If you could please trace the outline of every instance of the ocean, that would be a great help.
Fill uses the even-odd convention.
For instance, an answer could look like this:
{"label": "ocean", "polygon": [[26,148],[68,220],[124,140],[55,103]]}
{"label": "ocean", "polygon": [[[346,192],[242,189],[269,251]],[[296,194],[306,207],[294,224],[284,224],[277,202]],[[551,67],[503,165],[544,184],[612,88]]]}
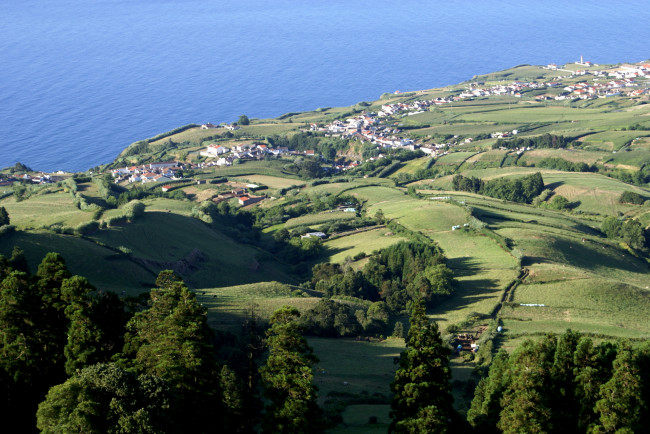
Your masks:
{"label": "ocean", "polygon": [[583,58],[596,63],[634,62],[649,59],[650,15],[647,0],[626,0],[618,2],[567,1],[455,1],[435,2],[413,1],[278,1],[120,0],[9,0],[2,5],[0,16],[0,168],[21,162],[35,169],[81,171],[109,162],[131,143],[189,123],[232,122],[243,113],[252,118],[275,117],[287,112],[348,105],[377,98],[384,92],[416,90],[454,84],[476,75],[523,64],[562,64]]}

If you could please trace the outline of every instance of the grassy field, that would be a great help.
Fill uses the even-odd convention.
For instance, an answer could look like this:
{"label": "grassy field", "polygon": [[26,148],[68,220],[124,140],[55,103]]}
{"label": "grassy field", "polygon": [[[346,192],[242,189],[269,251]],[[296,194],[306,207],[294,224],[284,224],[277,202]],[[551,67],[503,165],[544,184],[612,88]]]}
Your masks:
{"label": "grassy field", "polygon": [[[557,282],[523,285],[519,286],[515,292],[513,303],[508,305],[502,312],[503,319],[508,321],[506,333],[514,335],[535,333],[551,331],[560,332],[567,328],[588,333],[617,337],[640,338],[650,338],[650,325],[647,320],[647,314],[650,309],[650,291],[624,284],[615,280],[595,279],[571,279]],[[519,304],[543,304],[543,307],[522,306]]]}
{"label": "grassy field", "polygon": [[58,193],[34,195],[25,200],[18,202],[11,196],[0,201],[0,206],[4,206],[10,216],[11,223],[21,229],[36,228],[40,228],[45,226],[58,225],[74,227],[81,223],[92,220],[93,213],[79,210],[73,203],[73,199],[69,193],[58,192]]}
{"label": "grassy field", "polygon": [[438,321],[443,330],[452,324],[456,324],[467,319],[471,314],[476,313],[483,315],[489,315],[497,304],[504,289],[519,273],[518,264],[515,258],[505,251],[493,240],[484,236],[479,236],[463,231],[433,234],[432,238],[442,247],[448,259],[448,263],[458,281],[454,295],[429,311],[432,318]]}
{"label": "grassy field", "polygon": [[396,177],[400,173],[415,174],[418,170],[427,168],[432,161],[431,157],[422,157],[406,162],[405,165],[391,175],[391,178]]}
{"label": "grassy field", "polygon": [[230,179],[234,181],[250,183],[267,186],[273,189],[277,189],[290,187],[296,185],[296,179],[287,178],[275,176],[259,175],[254,174],[241,177],[234,177]]}
{"label": "grassy field", "polygon": [[[114,247],[127,246],[131,249],[133,257],[138,258],[150,269],[156,273],[162,269],[177,267],[189,285],[196,287],[210,287],[216,285],[231,285],[269,280],[291,281],[283,271],[283,267],[271,257],[249,246],[238,243],[234,240],[210,228],[199,220],[175,214],[155,211],[146,213],[144,217],[131,224],[97,232],[90,237],[95,240]],[[197,250],[201,252],[198,259],[193,254]]]}
{"label": "grassy field", "polygon": [[327,262],[338,263],[344,262],[347,257],[353,257],[362,252],[369,254],[376,250],[380,250],[405,239],[397,235],[390,235],[390,230],[385,228],[380,228],[349,235],[326,241],[323,245],[326,247],[325,256]]}
{"label": "grassy field", "polygon": [[303,181],[292,175],[283,172],[283,166],[288,162],[280,160],[269,161],[257,160],[253,160],[227,167],[218,167],[211,170],[204,170],[202,175],[197,176],[197,178],[209,178],[226,176],[229,177],[247,177],[251,175],[264,175],[297,180],[294,184],[305,184]]}
{"label": "grassy field", "polygon": [[436,159],[435,166],[452,166],[459,165],[469,158],[473,156],[476,152],[453,152],[442,156]]}
{"label": "grassy field", "polygon": [[440,322],[443,329],[450,325],[464,320],[471,314],[475,312],[487,315],[492,311],[505,287],[518,275],[518,262],[510,253],[505,251],[492,239],[462,230],[452,232],[451,225],[463,225],[467,220],[467,213],[462,207],[448,203],[423,199],[419,200],[406,196],[399,196],[399,191],[382,187],[367,187],[354,190],[356,194],[368,200],[367,214],[372,215],[381,208],[387,218],[394,219],[409,229],[423,233],[436,242],[444,251],[459,282],[454,296],[447,300],[430,312],[433,318]]}
{"label": "grassy field", "polygon": [[267,281],[249,284],[215,288],[203,288],[197,291],[197,299],[208,311],[208,322],[214,329],[237,332],[253,306],[255,311],[264,321],[268,320],[274,311],[285,305],[296,306],[299,310],[304,311],[312,307],[319,299],[307,296],[297,295],[290,286],[274,281]]}
{"label": "grassy field", "polygon": [[572,149],[533,149],[524,153],[520,158],[521,161],[524,161],[528,164],[534,164],[545,158],[560,158],[574,163],[583,162],[589,165],[594,164],[598,162],[602,162],[611,157],[611,153],[595,151],[588,151]]}
{"label": "grassy field", "polygon": [[[386,432],[390,419],[388,418],[390,393],[390,385],[398,365],[392,361],[404,350],[404,341],[400,339],[390,339],[380,342],[370,342],[342,339],[310,338],[309,342],[320,361],[315,370],[314,383],[319,389],[319,403],[327,407],[329,401],[337,399],[336,394],[344,393],[359,399],[368,398],[385,399],[388,404],[359,404],[347,407],[342,416],[345,424],[329,431],[337,433],[368,432]],[[367,424],[371,415],[377,417],[377,425]]]}
{"label": "grassy field", "polygon": [[285,222],[285,227],[288,229],[300,226],[314,226],[339,220],[352,220],[356,218],[356,213],[337,212],[328,212],[316,214],[310,214],[290,219]]}
{"label": "grassy field", "polygon": [[0,254],[10,256],[14,244],[24,250],[32,273],[36,272],[38,265],[48,252],[58,252],[64,259],[71,273],[86,277],[90,283],[99,289],[120,294],[124,292],[129,295],[136,295],[146,290],[154,283],[156,275],[145,267],[133,261],[125,254],[99,245],[89,240],[74,236],[53,234],[48,232],[33,231],[25,232],[19,231],[12,234],[3,235],[0,244]]}

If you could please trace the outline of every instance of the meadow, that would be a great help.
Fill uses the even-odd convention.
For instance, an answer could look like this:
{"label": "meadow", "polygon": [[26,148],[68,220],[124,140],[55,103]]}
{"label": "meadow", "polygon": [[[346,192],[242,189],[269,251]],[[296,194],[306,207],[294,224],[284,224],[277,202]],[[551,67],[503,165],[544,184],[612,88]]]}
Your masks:
{"label": "meadow", "polygon": [[326,262],[337,263],[341,263],[345,262],[347,258],[353,258],[360,253],[364,253],[369,255],[373,252],[378,251],[398,242],[405,240],[405,238],[394,234],[387,228],[378,228],[348,235],[328,240],[324,243],[325,249],[324,257]]}
{"label": "meadow", "polygon": [[11,223],[21,229],[35,229],[57,225],[72,227],[85,222],[92,220],[93,212],[81,211],[74,205],[72,196],[68,193],[60,192],[55,193],[31,195],[29,199],[17,202],[12,195],[0,201],[0,206],[4,206],[11,217]]}
{"label": "meadow", "polygon": [[300,226],[315,226],[339,220],[345,221],[348,220],[352,220],[356,218],[356,214],[347,212],[337,211],[332,212],[324,212],[316,214],[310,214],[290,219],[285,222],[285,227],[288,229]]}
{"label": "meadow", "polygon": [[295,306],[303,312],[317,303],[318,298],[309,296],[301,291],[295,289],[288,285],[275,281],[264,281],[249,284],[211,288],[202,288],[196,291],[198,301],[208,310],[208,322],[215,330],[224,330],[237,333],[242,324],[250,314],[251,308],[264,321],[268,321],[274,311],[285,305]]}

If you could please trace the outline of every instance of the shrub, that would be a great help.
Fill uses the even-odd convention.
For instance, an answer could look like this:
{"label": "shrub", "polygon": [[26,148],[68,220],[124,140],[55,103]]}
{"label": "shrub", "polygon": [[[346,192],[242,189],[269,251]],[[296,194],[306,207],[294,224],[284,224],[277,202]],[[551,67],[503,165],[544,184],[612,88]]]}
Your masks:
{"label": "shrub", "polygon": [[81,235],[87,235],[95,232],[100,229],[99,228],[99,222],[92,220],[94,221],[85,222],[80,224],[75,228],[75,232]]}
{"label": "shrub", "polygon": [[129,221],[134,221],[135,219],[144,215],[145,209],[146,207],[144,203],[138,200],[133,200],[126,204],[123,208],[124,217]]}

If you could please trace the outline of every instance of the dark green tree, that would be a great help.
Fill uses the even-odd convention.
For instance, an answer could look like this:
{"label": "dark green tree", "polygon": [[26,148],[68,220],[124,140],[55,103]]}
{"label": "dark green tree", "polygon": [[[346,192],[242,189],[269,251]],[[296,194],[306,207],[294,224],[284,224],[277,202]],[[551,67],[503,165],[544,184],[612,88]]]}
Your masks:
{"label": "dark green tree", "polygon": [[266,396],[269,400],[263,422],[263,432],[276,433],[280,432],[293,433],[306,433],[317,432],[321,430],[321,411],[317,404],[317,388],[312,384],[313,376],[312,366],[318,361],[301,333],[302,329],[298,321],[301,313],[294,307],[284,306],[274,313],[270,320],[270,328],[267,332],[267,341],[269,349],[269,355],[266,363],[260,370]]}
{"label": "dark green tree", "polygon": [[414,301],[410,321],[410,326],[406,343],[406,350],[400,355],[400,364],[390,389],[395,393],[391,406],[392,421],[390,431],[401,433],[415,433],[430,432],[443,433],[448,431],[450,419],[453,415],[453,398],[451,394],[449,359],[450,350],[442,340],[436,323],[430,321],[426,314],[424,301],[420,299]]}
{"label": "dark green tree", "polygon": [[95,290],[84,277],[74,276],[64,281],[62,285],[62,295],[67,304],[65,312],[70,322],[64,354],[66,359],[65,368],[68,375],[72,375],[82,368],[102,362],[108,362],[112,356],[122,348],[122,341],[121,337],[124,332],[125,317],[123,304],[115,294],[100,293],[91,295]]}
{"label": "dark green tree", "polygon": [[593,432],[602,433],[627,432],[631,433],[642,432],[645,428],[642,423],[642,419],[650,410],[642,398],[643,385],[641,379],[641,373],[635,359],[635,355],[628,343],[623,345],[619,350],[613,365],[613,372],[611,377],[600,389],[600,399],[596,404],[595,408],[599,416],[598,424],[594,427]]}
{"label": "dark green tree", "polygon": [[24,253],[22,249],[18,246],[14,246],[11,257],[9,260],[10,265],[14,270],[24,272],[30,274],[29,264],[28,263]]}
{"label": "dark green tree", "polygon": [[208,429],[211,419],[220,408],[221,400],[219,393],[219,369],[216,358],[216,352],[213,342],[213,334],[207,323],[206,311],[196,300],[195,296],[172,271],[167,270],[160,273],[156,283],[159,287],[151,291],[151,304],[149,309],[138,313],[129,321],[125,337],[124,354],[133,360],[125,363],[132,365],[137,372],[155,375],[169,382],[172,388],[181,396],[183,403],[183,412],[187,414],[190,421],[187,427],[189,431],[198,432]]}
{"label": "dark green tree", "polygon": [[600,387],[611,377],[612,364],[617,352],[617,347],[608,342],[603,342],[595,348],[590,338],[582,337],[578,343],[574,355],[574,376],[576,404],[579,408],[576,419],[579,431],[584,432],[599,419],[595,411],[595,405],[600,397]]}
{"label": "dark green tree", "polygon": [[78,432],[117,433],[167,433],[180,432],[177,425],[175,397],[168,384],[158,377],[147,375],[137,376],[121,369],[112,364],[98,364],[83,369],[78,376],[73,376],[64,383],[51,388],[44,402],[40,404],[37,413],[37,427],[44,433]]}
{"label": "dark green tree", "polygon": [[515,433],[528,432],[533,433],[552,432],[554,428],[551,406],[553,401],[551,369],[553,365],[555,349],[557,345],[555,337],[547,336],[538,342],[527,340],[510,356],[510,369],[508,373],[507,385],[502,398],[502,409],[497,427],[504,433]]}
{"label": "dark green tree", "polygon": [[250,122],[249,118],[245,115],[240,115],[237,122],[238,125],[242,125],[245,126],[250,124]]}
{"label": "dark green tree", "polygon": [[0,283],[0,377],[3,381],[3,396],[0,396],[0,414],[13,420],[15,425],[11,427],[19,432],[29,432],[35,425],[34,417],[38,402],[42,400],[48,390],[54,383],[48,377],[50,364],[49,355],[42,343],[42,325],[39,321],[41,298],[29,276],[23,272],[13,271]]}
{"label": "dark green tree", "polygon": [[9,215],[6,210],[5,207],[0,206],[0,226],[7,225],[9,225],[10,224],[10,220]]}
{"label": "dark green tree", "polygon": [[578,406],[575,399],[575,390],[574,373],[575,369],[574,354],[577,348],[581,335],[569,329],[558,338],[551,373],[553,384],[554,397],[551,402],[554,418],[554,424],[565,432],[577,432],[577,421],[575,416],[578,412]]}
{"label": "dark green tree", "polygon": [[501,410],[501,399],[508,383],[509,357],[505,350],[501,350],[494,358],[490,367],[488,376],[480,380],[475,391],[471,406],[467,414],[468,422],[475,428],[477,432],[486,433],[496,433],[500,432],[497,427]]}

